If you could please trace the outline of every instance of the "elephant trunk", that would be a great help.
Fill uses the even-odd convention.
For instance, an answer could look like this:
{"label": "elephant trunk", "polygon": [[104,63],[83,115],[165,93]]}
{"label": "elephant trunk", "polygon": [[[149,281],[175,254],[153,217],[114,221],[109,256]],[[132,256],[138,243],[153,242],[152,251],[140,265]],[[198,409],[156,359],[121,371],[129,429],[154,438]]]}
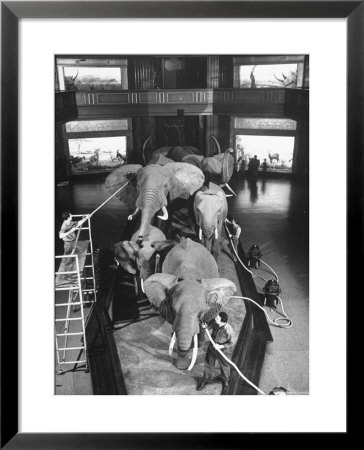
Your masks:
{"label": "elephant trunk", "polygon": [[184,370],[186,369],[191,370],[196,360],[197,356],[198,343],[197,340],[197,333],[193,337],[193,353],[191,363],[188,357],[189,351],[192,345],[191,339],[190,335],[186,336],[182,333],[178,332],[177,335],[178,350],[177,355],[177,360],[176,365],[178,369]]}
{"label": "elephant trunk", "polygon": [[147,233],[149,229],[150,224],[155,214],[160,210],[162,206],[166,206],[166,198],[161,196],[158,190],[153,188],[147,188],[143,190],[137,200],[137,205],[141,210],[141,223],[138,237],[141,241]]}

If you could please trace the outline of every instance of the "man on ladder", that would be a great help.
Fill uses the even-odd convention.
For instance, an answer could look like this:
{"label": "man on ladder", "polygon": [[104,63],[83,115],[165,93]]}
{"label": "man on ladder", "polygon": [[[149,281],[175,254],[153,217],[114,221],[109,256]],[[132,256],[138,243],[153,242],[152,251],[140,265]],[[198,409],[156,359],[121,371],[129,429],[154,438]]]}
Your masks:
{"label": "man on ladder", "polygon": [[[59,238],[64,241],[64,255],[66,256],[65,260],[65,267],[66,271],[70,271],[74,270],[73,265],[73,258],[66,257],[71,254],[75,246],[76,238],[76,232],[77,228],[81,226],[90,216],[86,214],[85,218],[84,218],[77,222],[72,221],[72,214],[68,211],[66,211],[61,214],[63,221],[59,234]],[[65,279],[72,280],[72,275],[68,275]]]}

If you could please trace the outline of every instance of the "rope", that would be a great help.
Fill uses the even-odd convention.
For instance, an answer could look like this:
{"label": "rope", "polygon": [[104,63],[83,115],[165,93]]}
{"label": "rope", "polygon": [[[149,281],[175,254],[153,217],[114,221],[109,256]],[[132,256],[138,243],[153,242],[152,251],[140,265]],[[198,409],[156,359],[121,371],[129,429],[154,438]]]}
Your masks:
{"label": "rope", "polygon": [[236,365],[236,364],[231,361],[220,349],[215,347],[216,343],[213,340],[206,326],[205,330],[211,342],[214,347],[223,357],[229,364],[233,366],[240,376],[242,378],[262,395],[267,395],[260,389],[249,380],[245,377]]}

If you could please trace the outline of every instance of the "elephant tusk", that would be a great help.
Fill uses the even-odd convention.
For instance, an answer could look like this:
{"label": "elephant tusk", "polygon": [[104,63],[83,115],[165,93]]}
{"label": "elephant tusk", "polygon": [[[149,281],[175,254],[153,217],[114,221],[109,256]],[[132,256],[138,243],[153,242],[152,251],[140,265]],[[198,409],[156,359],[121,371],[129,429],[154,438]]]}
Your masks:
{"label": "elephant tusk", "polygon": [[144,286],[144,281],[142,277],[140,280],[141,285],[141,289],[143,293],[145,293]]}
{"label": "elephant tusk", "polygon": [[221,148],[219,143],[215,136],[211,135],[211,137],[215,142],[218,149],[218,153],[220,154],[221,152]]}
{"label": "elephant tusk", "polygon": [[137,207],[134,212],[133,214],[132,212],[132,214],[128,216],[128,221],[134,220],[133,219],[133,218],[139,211],[140,210],[139,207]]}
{"label": "elephant tusk", "polygon": [[199,233],[199,239],[202,240],[202,229],[200,226]]}
{"label": "elephant tusk", "polygon": [[230,190],[231,193],[232,191],[233,196],[236,196],[236,194],[233,190],[229,185],[228,183],[225,183],[226,188]]}
{"label": "elephant tusk", "polygon": [[215,239],[218,239],[218,229],[216,226],[215,231]]}
{"label": "elephant tusk", "polygon": [[149,136],[144,142],[142,148],[142,155],[145,166],[148,162],[146,156],[146,151],[148,143],[151,141],[151,136]]}
{"label": "elephant tusk", "polygon": [[195,363],[197,358],[198,348],[198,341],[197,334],[195,334],[194,337],[194,345],[192,357],[191,362],[187,370],[190,371],[193,367]]}
{"label": "elephant tusk", "polygon": [[171,339],[169,347],[169,355],[171,355],[172,354],[176,339],[176,333],[174,332]]}
{"label": "elephant tusk", "polygon": [[162,220],[167,220],[168,218],[168,212],[165,206],[163,206],[162,209],[163,216],[156,216]]}

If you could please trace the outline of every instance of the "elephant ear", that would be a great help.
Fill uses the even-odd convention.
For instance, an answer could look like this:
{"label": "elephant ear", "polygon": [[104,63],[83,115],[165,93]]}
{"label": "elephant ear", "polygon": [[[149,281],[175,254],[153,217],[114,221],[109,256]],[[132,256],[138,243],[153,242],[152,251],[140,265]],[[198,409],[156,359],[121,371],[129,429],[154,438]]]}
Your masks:
{"label": "elephant ear", "polygon": [[213,156],[204,158],[201,162],[201,166],[203,171],[211,175],[219,175],[221,174],[222,164],[222,159],[221,154],[220,154]]}
{"label": "elephant ear", "polygon": [[183,157],[182,162],[188,163],[193,165],[201,169],[202,168],[201,163],[201,162],[204,158],[204,156],[195,154],[190,154]]}
{"label": "elephant ear", "polygon": [[209,182],[207,192],[208,190],[208,193],[216,195],[221,197],[225,197],[225,193],[224,192],[219,186],[212,182]]}
{"label": "elephant ear", "polygon": [[187,199],[200,188],[203,184],[205,179],[203,173],[199,168],[187,163],[179,162],[168,164],[164,166],[169,168],[173,174],[171,181],[171,185],[169,191],[170,199],[173,200],[178,197],[182,198]]}
{"label": "elephant ear", "polygon": [[228,183],[231,177],[232,177],[234,166],[234,158],[229,152],[225,152],[223,156],[222,163],[222,168],[221,175],[222,179],[221,181],[223,184]]}
{"label": "elephant ear", "polygon": [[231,281],[225,278],[213,278],[209,279],[204,279],[200,282],[206,290],[206,298],[208,309],[203,313],[202,320],[208,324],[212,319],[216,317],[226,304],[230,298],[237,290],[235,284]]}
{"label": "elephant ear", "polygon": [[149,300],[158,310],[162,302],[167,299],[167,294],[168,290],[172,288],[177,282],[177,276],[165,273],[156,273],[147,278],[144,283],[144,290]]}
{"label": "elephant ear", "polygon": [[131,274],[136,274],[137,270],[137,266],[136,261],[138,254],[139,250],[139,246],[135,242],[131,241],[122,241],[114,245],[114,255],[124,270]]}
{"label": "elephant ear", "polygon": [[136,178],[135,176],[142,167],[140,164],[130,164],[119,167],[108,175],[105,180],[105,186],[111,195],[119,189],[126,183],[129,181],[131,181],[115,196],[120,200],[127,204],[129,208],[134,208],[137,197]]}
{"label": "elephant ear", "polygon": [[171,307],[171,304],[168,300],[168,293],[171,288],[176,285],[178,281],[176,276],[164,273],[159,273],[150,276],[144,283],[144,290],[147,296],[149,301],[158,309],[162,317],[172,324],[174,320],[175,315]]}

